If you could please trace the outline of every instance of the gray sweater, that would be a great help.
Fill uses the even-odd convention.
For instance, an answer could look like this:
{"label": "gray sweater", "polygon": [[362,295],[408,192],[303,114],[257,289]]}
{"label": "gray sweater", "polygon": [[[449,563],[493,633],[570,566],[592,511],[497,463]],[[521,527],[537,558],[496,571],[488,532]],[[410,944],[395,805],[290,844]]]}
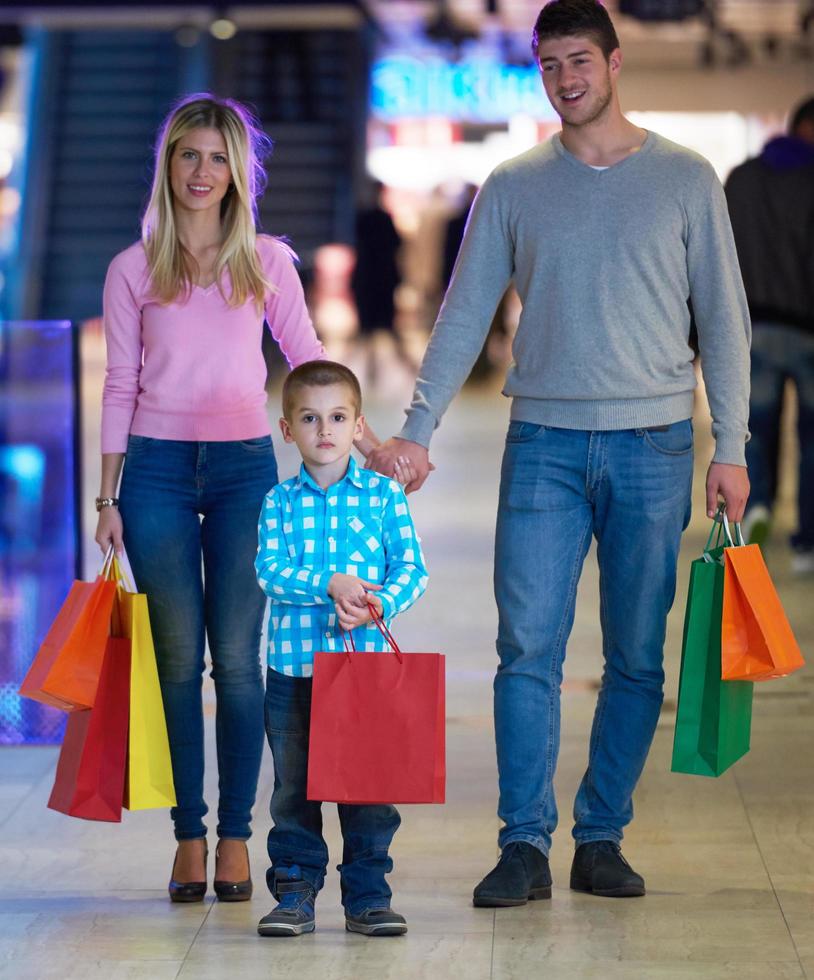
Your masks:
{"label": "gray sweater", "polygon": [[607,430],[665,425],[691,417],[695,385],[688,299],[692,302],[716,442],[715,461],[743,465],[748,415],[750,322],[723,190],[710,164],[700,156],[649,131],[641,150],[612,167],[597,171],[566,151],[558,136],[497,167],[482,186],[469,219],[452,280],[428,346],[401,436],[427,446],[446,408],[467,377],[482,346],[498,302],[513,279],[523,307],[503,394],[513,398],[511,418],[565,428]]}

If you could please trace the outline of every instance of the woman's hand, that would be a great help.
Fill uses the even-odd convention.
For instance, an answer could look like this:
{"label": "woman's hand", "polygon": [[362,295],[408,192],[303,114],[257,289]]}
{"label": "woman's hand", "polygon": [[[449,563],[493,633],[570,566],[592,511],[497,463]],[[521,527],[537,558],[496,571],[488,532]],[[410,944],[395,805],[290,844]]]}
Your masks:
{"label": "woman's hand", "polygon": [[123,553],[123,523],[118,508],[114,506],[105,506],[100,510],[95,537],[95,540],[104,555],[112,544],[117,556],[121,557]]}

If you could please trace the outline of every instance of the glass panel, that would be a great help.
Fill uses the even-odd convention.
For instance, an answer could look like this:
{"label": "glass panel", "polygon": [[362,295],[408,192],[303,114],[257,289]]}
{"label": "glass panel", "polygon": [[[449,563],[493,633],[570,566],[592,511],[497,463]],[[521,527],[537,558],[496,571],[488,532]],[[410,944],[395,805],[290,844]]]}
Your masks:
{"label": "glass panel", "polygon": [[66,717],[60,712],[17,695],[17,689],[69,589],[79,565],[78,460],[78,380],[77,333],[70,322],[0,322],[0,744],[58,743]]}

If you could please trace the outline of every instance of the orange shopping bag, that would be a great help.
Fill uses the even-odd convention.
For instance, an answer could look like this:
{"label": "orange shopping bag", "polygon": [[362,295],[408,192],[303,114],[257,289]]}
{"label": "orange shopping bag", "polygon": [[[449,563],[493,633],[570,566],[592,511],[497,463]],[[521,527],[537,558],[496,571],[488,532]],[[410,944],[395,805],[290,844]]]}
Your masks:
{"label": "orange shopping bag", "polygon": [[112,578],[112,547],[94,583],[75,581],[39,649],[19,690],[19,694],[66,711],[93,707],[109,633],[116,583]]}
{"label": "orange shopping bag", "polygon": [[[722,679],[757,681],[785,676],[804,666],[804,660],[769,574],[758,544],[743,545],[739,526],[735,525],[737,542],[724,549],[725,572],[721,634]],[[723,519],[728,535],[729,530],[725,514]]]}

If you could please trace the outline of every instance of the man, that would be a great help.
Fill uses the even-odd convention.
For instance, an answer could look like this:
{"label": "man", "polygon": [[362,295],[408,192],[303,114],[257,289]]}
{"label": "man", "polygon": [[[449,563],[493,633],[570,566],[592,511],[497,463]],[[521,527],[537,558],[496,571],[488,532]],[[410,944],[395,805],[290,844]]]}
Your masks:
{"label": "man", "polygon": [[746,454],[753,487],[743,530],[749,541],[765,542],[776,494],[780,428],[786,380],[791,379],[797,391],[799,448],[798,530],[792,537],[792,570],[799,574],[814,572],[814,98],[808,99],[792,113],[788,135],[771,138],[760,155],[734,169],[727,180],[726,193],[752,321],[752,388],[750,406],[751,437]]}
{"label": "man", "polygon": [[673,601],[680,536],[689,519],[692,463],[693,354],[687,342],[692,299],[717,445],[707,478],[707,511],[713,516],[720,493],[732,520],[740,520],[749,491],[743,452],[747,436],[749,319],[722,187],[704,159],[630,123],[621,113],[616,92],[622,53],[605,8],[594,0],[552,0],[538,16],[532,43],[548,98],[562,119],[562,131],[550,141],[499,166],[486,181],[475,203],[454,275],[424,360],[403,432],[372,453],[367,464],[388,473],[399,456],[408,458],[418,474],[409,489],[416,489],[427,476],[429,438],[477,355],[496,304],[512,278],[524,304],[504,393],[513,399],[502,472],[496,536],[495,589],[499,615],[494,709],[499,777],[500,861],[474,891],[476,906],[509,906],[551,896],[548,850],[558,818],[552,785],[559,744],[560,688],[566,640],[573,622],[576,586],[592,535],[597,538],[605,667],[590,742],[589,763],[574,805],[572,888],[608,896],[642,896],[645,883],[620,854],[623,830],[632,817],[632,795],[648,753],[663,698],[662,654],[667,614]]}

